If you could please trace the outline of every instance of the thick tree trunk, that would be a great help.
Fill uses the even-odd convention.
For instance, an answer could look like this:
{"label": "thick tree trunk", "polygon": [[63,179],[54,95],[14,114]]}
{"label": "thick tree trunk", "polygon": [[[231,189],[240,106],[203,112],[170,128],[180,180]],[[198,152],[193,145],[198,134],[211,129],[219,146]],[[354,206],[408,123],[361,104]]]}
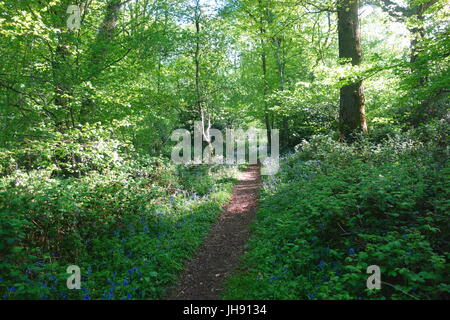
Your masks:
{"label": "thick tree trunk", "polygon": [[[102,24],[100,25],[96,39],[92,47],[93,49],[91,55],[89,67],[88,71],[91,75],[95,76],[101,73],[102,69],[105,65],[105,61],[108,55],[108,47],[113,44],[116,30],[122,6],[131,0],[110,0],[105,8],[105,12]],[[79,121],[83,122],[89,118],[90,109],[94,107],[94,102],[89,98],[84,100],[80,110]]]}
{"label": "thick tree trunk", "polygon": [[[362,58],[362,54],[360,40],[360,30],[358,14],[359,0],[340,0],[338,3],[338,24],[339,46],[339,58],[351,59],[352,65],[359,65]],[[365,106],[364,93],[362,81],[356,81],[358,82],[343,86],[340,90],[340,100],[339,123],[340,131],[344,139],[351,140],[352,133],[367,132],[367,124],[365,114]]]}
{"label": "thick tree trunk", "polygon": [[120,14],[121,6],[130,1],[114,0],[110,0],[106,7],[103,21],[99,29],[95,44],[92,61],[93,62],[93,66],[97,68],[103,64],[108,52],[108,46],[113,42],[115,30],[117,25]]}

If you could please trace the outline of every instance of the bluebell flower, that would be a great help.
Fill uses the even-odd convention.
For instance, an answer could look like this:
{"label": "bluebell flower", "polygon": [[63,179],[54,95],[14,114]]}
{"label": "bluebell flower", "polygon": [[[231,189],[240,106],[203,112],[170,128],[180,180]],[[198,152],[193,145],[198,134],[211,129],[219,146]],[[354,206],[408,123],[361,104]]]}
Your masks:
{"label": "bluebell flower", "polygon": [[317,266],[320,268],[323,268],[325,265],[325,263],[322,259]]}
{"label": "bluebell flower", "polygon": [[90,300],[90,298],[91,300],[90,295],[84,295],[83,298],[83,300]]}
{"label": "bluebell flower", "polygon": [[128,293],[127,296],[128,299],[132,299],[132,297],[131,293]]}
{"label": "bluebell flower", "polygon": [[308,293],[308,295],[309,299],[313,300],[315,297],[316,296],[312,293]]}
{"label": "bluebell flower", "polygon": [[125,276],[123,284],[126,285],[128,285],[130,283],[129,278],[128,280]]}
{"label": "bluebell flower", "polygon": [[51,276],[50,277],[51,280],[56,280],[56,276],[53,275]]}
{"label": "bluebell flower", "polygon": [[16,292],[17,290],[17,288],[13,287],[11,287],[7,289],[9,292]]}
{"label": "bluebell flower", "polygon": [[0,283],[4,281],[4,279],[0,277]]}
{"label": "bluebell flower", "polygon": [[128,270],[128,272],[130,275],[137,271],[139,269],[136,267],[131,268],[133,269]]}
{"label": "bluebell flower", "polygon": [[317,241],[318,239],[316,236],[312,238],[311,237],[311,241]]}
{"label": "bluebell flower", "polygon": [[104,294],[104,297],[109,300],[113,298],[114,296],[114,295],[110,293],[108,294]]}
{"label": "bluebell flower", "polygon": [[349,248],[348,251],[349,255],[351,255],[355,254],[355,250],[353,248]]}

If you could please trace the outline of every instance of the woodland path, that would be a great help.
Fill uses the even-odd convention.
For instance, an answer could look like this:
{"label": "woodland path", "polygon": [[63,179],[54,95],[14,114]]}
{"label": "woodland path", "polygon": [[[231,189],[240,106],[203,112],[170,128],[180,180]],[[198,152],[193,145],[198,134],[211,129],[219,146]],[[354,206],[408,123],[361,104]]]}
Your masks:
{"label": "woodland path", "polygon": [[167,300],[215,300],[219,298],[223,289],[223,281],[238,267],[240,258],[244,254],[250,234],[250,225],[255,215],[260,184],[260,166],[254,165],[248,167],[245,171],[241,172],[237,183],[234,187],[232,198],[210,230],[202,245],[194,256],[187,264],[180,278],[175,287],[168,291]]}

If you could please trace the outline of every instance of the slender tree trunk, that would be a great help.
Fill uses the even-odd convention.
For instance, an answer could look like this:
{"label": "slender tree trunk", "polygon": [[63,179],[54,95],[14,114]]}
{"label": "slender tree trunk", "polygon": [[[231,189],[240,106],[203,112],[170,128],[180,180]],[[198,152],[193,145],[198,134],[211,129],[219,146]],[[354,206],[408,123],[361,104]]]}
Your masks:
{"label": "slender tree trunk", "polygon": [[[211,117],[210,115],[204,106],[202,99],[201,80],[200,52],[200,39],[201,27],[200,23],[201,17],[201,12],[200,1],[196,0],[196,3],[194,17],[194,21],[196,34],[195,39],[196,39],[194,55],[195,73],[195,92],[196,100],[195,104],[200,116],[202,125],[202,133],[203,139],[207,142],[208,151],[211,152],[212,148],[212,143],[210,134],[211,124]],[[206,126],[206,122],[208,123]]]}
{"label": "slender tree trunk", "polygon": [[196,40],[194,56],[195,72],[195,89],[196,101],[195,103],[198,110],[201,115],[203,112],[201,103],[200,80],[200,27],[200,23],[198,15],[196,11],[195,16]]}
{"label": "slender tree trunk", "polygon": [[[281,57],[280,48],[280,39],[275,37],[276,53],[278,70],[280,81],[280,92],[284,91],[285,87],[285,83],[284,64]],[[282,115],[281,126],[281,142],[283,147],[288,147],[289,145],[289,133],[288,120],[286,115]]]}
{"label": "slender tree trunk", "polygon": [[264,12],[262,2],[262,0],[258,0],[260,11],[260,33],[261,55],[262,72],[263,80],[263,98],[265,122],[266,126],[267,137],[267,141],[270,151],[271,145],[271,126],[269,109],[266,100],[267,95],[268,91],[267,70],[267,57],[265,49],[265,43],[264,39],[266,31],[264,27]]}
{"label": "slender tree trunk", "polygon": [[[427,73],[427,65],[419,63],[420,51],[420,45],[425,37],[424,18],[424,12],[439,1],[437,0],[430,0],[418,4],[410,3],[408,7],[403,7],[391,0],[379,0],[381,5],[382,9],[399,22],[406,23],[408,19],[414,19],[413,26],[408,27],[411,39],[410,42],[410,66],[411,74],[416,76],[416,85],[419,89],[424,86],[428,80]],[[417,111],[410,120],[415,127],[427,118],[436,116],[436,112],[432,105],[433,97],[427,97],[421,102]]]}
{"label": "slender tree trunk", "polygon": [[[358,12],[359,4],[359,0],[339,0],[338,5],[338,25],[339,47],[339,58],[350,58],[352,65],[359,65],[362,58],[362,54],[360,40],[360,30]],[[365,114],[365,108],[364,91],[362,81],[343,86],[340,90],[340,100],[339,123],[341,133],[344,139],[351,140],[352,133],[363,132],[367,132],[367,124]]]}
{"label": "slender tree trunk", "polygon": [[[72,95],[73,79],[70,75],[71,68],[67,62],[71,56],[69,39],[68,34],[71,31],[67,31],[67,33],[61,33],[58,38],[58,42],[51,60],[52,66],[52,71],[54,90],[54,104],[59,107],[54,112],[55,116],[55,127],[61,131],[75,127],[74,112],[73,107],[70,103],[70,99],[67,97]],[[57,18],[57,22],[56,27],[65,27],[66,20],[65,9],[66,7],[63,5],[56,9],[54,13]]]}

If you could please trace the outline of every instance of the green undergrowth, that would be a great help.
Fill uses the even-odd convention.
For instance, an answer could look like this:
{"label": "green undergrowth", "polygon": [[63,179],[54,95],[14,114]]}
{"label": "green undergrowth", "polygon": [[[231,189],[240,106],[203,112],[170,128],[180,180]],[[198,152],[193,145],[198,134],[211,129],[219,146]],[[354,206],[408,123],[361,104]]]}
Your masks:
{"label": "green undergrowth", "polygon": [[[449,127],[443,123],[408,133],[399,134],[377,143],[364,139],[350,146],[336,142],[329,136],[316,136],[300,145],[297,152],[284,158],[278,174],[265,179],[256,221],[253,226],[253,234],[241,270],[227,282],[226,292],[223,297],[227,299],[448,299],[450,290],[448,279],[450,269],[448,264],[450,240],[449,218],[450,208]],[[366,284],[369,275],[366,268],[371,265],[378,265],[381,271],[381,290],[368,290]]]}
{"label": "green undergrowth", "polygon": [[[123,144],[106,138],[93,142],[87,130],[55,138],[42,146],[22,147],[18,153],[2,153],[3,175],[0,180],[0,299],[157,299],[162,297],[166,288],[175,281],[185,262],[196,250],[224,205],[230,198],[237,171],[236,167],[175,166],[168,160],[143,156],[129,150],[124,153]],[[81,290],[69,290],[66,284],[69,274],[65,272],[69,265],[78,265],[81,270]],[[34,157],[27,154],[28,150],[34,151],[43,150]]]}

